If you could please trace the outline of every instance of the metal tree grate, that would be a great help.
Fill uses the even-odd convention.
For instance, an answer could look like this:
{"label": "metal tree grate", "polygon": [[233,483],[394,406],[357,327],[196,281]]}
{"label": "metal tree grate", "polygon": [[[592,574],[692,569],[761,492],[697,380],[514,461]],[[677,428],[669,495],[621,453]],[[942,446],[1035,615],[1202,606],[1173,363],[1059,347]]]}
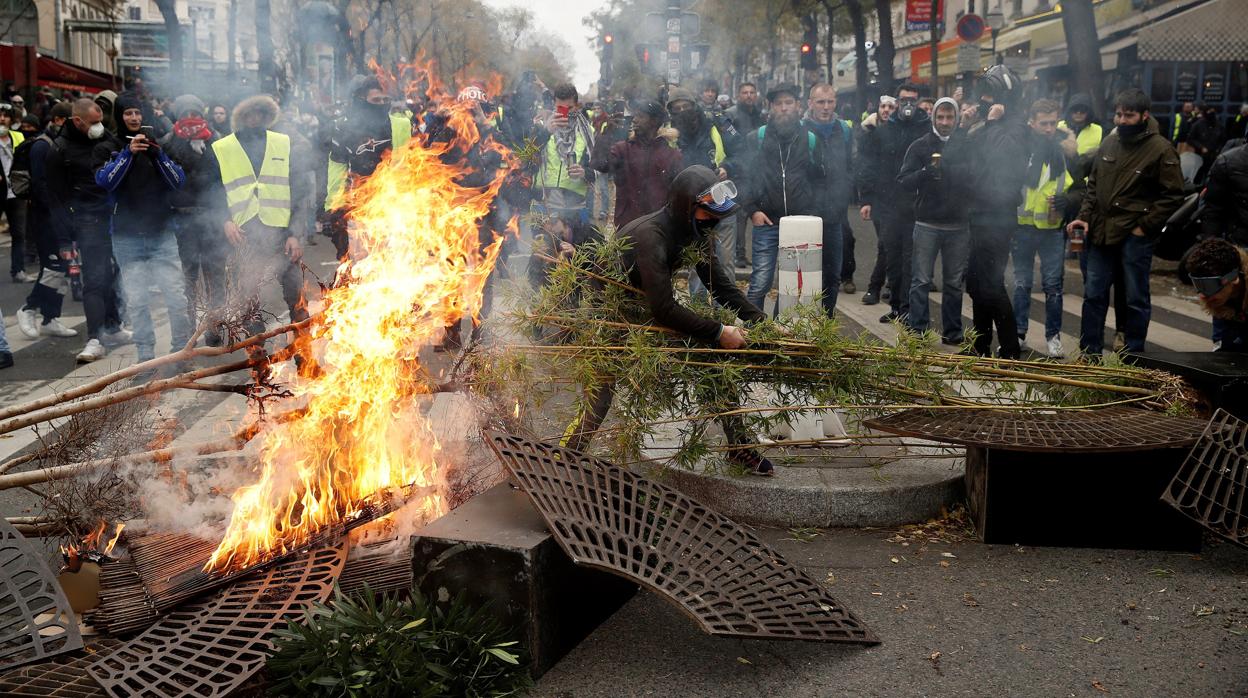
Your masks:
{"label": "metal tree grate", "polygon": [[877,644],[879,639],[814,580],[739,525],[674,490],[578,452],[546,445],[499,432],[487,432],[488,442],[525,490],[562,548],[576,564],[602,569],[642,584],[676,604],[709,634],[768,639],[792,639]]}
{"label": "metal tree grate", "polygon": [[90,652],[63,662],[55,660],[20,668],[0,678],[0,694],[14,698],[107,698],[106,692],[87,672],[87,667],[122,643],[116,639],[100,639],[84,651]]}
{"label": "metal tree grate", "polygon": [[6,521],[0,518],[0,669],[29,663],[60,653],[80,648],[83,644],[75,616],[60,586],[45,562],[43,554]]}
{"label": "metal tree grate", "polygon": [[1200,437],[1204,424],[1199,420],[1169,416],[1158,412],[1129,407],[1112,407],[1092,410],[944,410],[912,409],[866,421],[866,427],[894,434],[977,447],[1001,448],[1019,451],[1052,452],[1075,450],[1082,452],[1120,452],[1189,447]]}
{"label": "metal tree grate", "polygon": [[88,671],[112,697],[142,696],[168,698],[182,696],[213,698],[226,696],[261,668],[273,648],[270,635],[275,628],[327,598],[342,569],[348,545],[344,539],[337,546],[319,548],[246,577],[210,597],[176,609],[146,631],[93,664]]}
{"label": "metal tree grate", "polygon": [[1248,441],[1248,423],[1219,408],[1162,496],[1163,500],[1216,534],[1241,546],[1248,547]]}

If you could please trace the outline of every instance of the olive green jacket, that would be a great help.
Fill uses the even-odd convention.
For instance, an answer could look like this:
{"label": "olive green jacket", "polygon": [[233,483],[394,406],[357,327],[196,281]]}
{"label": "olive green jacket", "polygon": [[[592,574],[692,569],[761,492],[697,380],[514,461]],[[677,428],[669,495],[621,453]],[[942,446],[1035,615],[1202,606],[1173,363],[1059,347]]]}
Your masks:
{"label": "olive green jacket", "polygon": [[1176,151],[1166,138],[1160,135],[1157,121],[1150,116],[1145,131],[1129,140],[1120,139],[1117,129],[1106,137],[1097,152],[1078,217],[1089,224],[1089,242],[1098,245],[1114,245],[1122,243],[1138,225],[1147,237],[1156,240],[1169,216],[1180,207],[1184,199],[1184,183]]}

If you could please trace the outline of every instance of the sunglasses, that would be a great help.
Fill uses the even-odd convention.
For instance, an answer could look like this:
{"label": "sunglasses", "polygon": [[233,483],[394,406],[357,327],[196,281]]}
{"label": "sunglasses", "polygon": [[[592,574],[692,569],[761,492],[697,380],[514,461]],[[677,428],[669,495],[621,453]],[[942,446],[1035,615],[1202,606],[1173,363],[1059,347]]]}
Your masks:
{"label": "sunglasses", "polygon": [[697,200],[698,205],[717,215],[721,215],[729,212],[737,205],[734,199],[738,194],[738,190],[735,184],[730,180],[723,180],[715,183],[698,195]]}
{"label": "sunglasses", "polygon": [[1234,269],[1221,276],[1198,277],[1192,276],[1191,280],[1196,291],[1201,295],[1207,297],[1211,297],[1236,280],[1240,273],[1238,269]]}

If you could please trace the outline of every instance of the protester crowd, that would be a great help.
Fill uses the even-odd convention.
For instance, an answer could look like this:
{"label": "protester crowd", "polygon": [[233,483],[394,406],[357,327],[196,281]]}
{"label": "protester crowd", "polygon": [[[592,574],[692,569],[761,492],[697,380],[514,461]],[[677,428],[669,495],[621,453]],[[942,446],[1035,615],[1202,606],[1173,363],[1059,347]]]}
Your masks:
{"label": "protester crowd", "polygon": [[[583,103],[572,84],[546,86],[527,73],[504,95],[489,95],[481,84],[458,85],[458,100],[470,104],[482,135],[532,155],[510,173],[480,232],[485,245],[516,216],[535,242],[528,278],[541,285],[550,266],[611,225],[618,231],[655,212],[704,211],[688,223],[704,261],[690,277],[690,293],[736,307],[751,320],[761,317],[777,275],[782,217],[814,215],[823,219],[822,305],[830,315],[843,303],[889,304],[881,319],[918,333],[934,330],[946,345],[964,344],[963,301],[970,294],[975,355],[1018,358],[1027,340],[1035,260],[1039,262],[1045,316],[1034,347],[1051,358],[1062,357],[1063,281],[1067,256],[1077,256],[1085,284],[1078,351],[1094,359],[1104,350],[1105,317],[1112,302],[1123,349],[1143,351],[1151,312],[1149,284],[1154,247],[1168,218],[1195,186],[1206,187],[1205,238],[1187,264],[1201,299],[1214,317],[1213,339],[1224,350],[1245,348],[1248,301],[1243,277],[1248,241],[1248,150],[1242,147],[1247,108],[1224,124],[1215,111],[1188,104],[1163,132],[1144,93],[1130,88],[1113,97],[1113,115],[1096,115],[1087,94],[1065,100],[1025,99],[1023,81],[1002,65],[979,77],[971,94],[931,95],[909,82],[873,100],[868,112],[850,115],[830,84],[757,86],[745,81],[730,97],[713,82]],[[351,83],[346,101],[326,110],[258,95],[235,101],[206,101],[192,94],[164,98],[138,85],[123,92],[57,99],[43,90],[29,111],[18,93],[0,103],[0,158],[6,195],[3,212],[12,241],[11,279],[31,289],[15,316],[24,337],[79,335],[61,320],[67,302],[81,301],[86,324],[79,362],[96,361],[118,344],[134,343],[140,362],[157,356],[151,304],[160,297],[176,351],[202,326],[199,341],[215,346],[225,341],[227,289],[244,297],[279,289],[292,322],[306,317],[300,259],[313,235],[329,236],[340,259],[352,253],[344,193],[377,168],[388,151],[418,137],[424,145],[453,140],[445,110],[431,95],[389,93],[377,78],[361,76]],[[877,260],[858,299],[851,212],[876,228]],[[452,154],[465,164],[464,185],[487,184],[501,164],[492,149]],[[743,334],[691,320],[673,297],[660,311],[708,341],[735,343]],[[677,176],[695,166],[699,175],[685,177],[679,203],[672,201]],[[0,325],[0,369],[14,361]],[[940,320],[930,318],[928,293],[940,291]],[[749,270],[748,289],[736,293],[736,268]],[[709,174],[715,184],[702,192],[683,191]],[[654,262],[655,250],[637,250],[639,268]],[[458,328],[448,328],[444,349],[458,346]],[[1013,289],[1005,284],[1012,259]]]}

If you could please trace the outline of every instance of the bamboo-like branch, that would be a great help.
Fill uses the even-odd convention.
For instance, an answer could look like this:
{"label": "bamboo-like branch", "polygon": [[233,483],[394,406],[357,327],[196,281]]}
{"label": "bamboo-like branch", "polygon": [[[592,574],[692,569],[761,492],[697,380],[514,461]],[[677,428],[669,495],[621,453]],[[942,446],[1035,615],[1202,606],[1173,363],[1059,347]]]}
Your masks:
{"label": "bamboo-like branch", "polygon": [[533,252],[533,255],[542,260],[556,264],[570,267],[587,276],[596,280],[611,284],[623,289],[636,293],[640,295],[644,295],[643,291],[635,287],[596,273],[573,264],[566,260],[553,258],[541,253]]}

